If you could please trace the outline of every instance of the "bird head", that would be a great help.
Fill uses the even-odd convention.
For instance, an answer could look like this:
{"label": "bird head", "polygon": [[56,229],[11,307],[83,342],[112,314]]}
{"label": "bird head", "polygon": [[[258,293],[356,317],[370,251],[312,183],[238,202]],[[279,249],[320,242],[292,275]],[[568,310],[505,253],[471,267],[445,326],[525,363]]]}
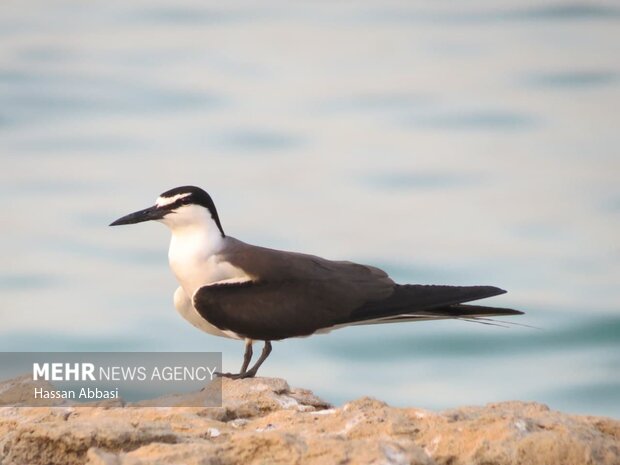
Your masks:
{"label": "bird head", "polygon": [[159,196],[153,206],[126,215],[112,222],[110,226],[133,224],[148,221],[160,221],[173,230],[185,227],[200,227],[208,223],[215,223],[223,238],[225,236],[213,201],[209,194],[202,189],[194,186],[183,186],[166,191]]}

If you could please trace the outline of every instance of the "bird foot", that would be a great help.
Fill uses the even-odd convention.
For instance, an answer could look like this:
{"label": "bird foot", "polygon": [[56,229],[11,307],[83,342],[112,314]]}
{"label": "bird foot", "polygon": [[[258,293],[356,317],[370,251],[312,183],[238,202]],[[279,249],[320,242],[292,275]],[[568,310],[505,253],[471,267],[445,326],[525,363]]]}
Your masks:
{"label": "bird foot", "polygon": [[239,379],[250,378],[255,376],[255,372],[249,371],[245,371],[247,372],[237,373],[230,373],[214,372],[215,376],[220,377],[224,377],[232,379]]}

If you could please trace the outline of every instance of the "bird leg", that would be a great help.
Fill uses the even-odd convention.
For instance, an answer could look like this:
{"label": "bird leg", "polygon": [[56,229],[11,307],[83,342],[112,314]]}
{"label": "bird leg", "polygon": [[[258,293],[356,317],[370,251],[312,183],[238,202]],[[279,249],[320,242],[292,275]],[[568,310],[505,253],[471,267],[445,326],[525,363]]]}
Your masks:
{"label": "bird leg", "polygon": [[253,355],[253,351],[252,346],[253,342],[252,339],[246,339],[245,342],[245,349],[243,361],[242,366],[240,370],[240,374],[242,374],[246,372]]}
{"label": "bird leg", "polygon": [[245,339],[245,349],[243,361],[241,368],[239,373],[224,373],[216,372],[215,375],[219,377],[227,377],[233,379],[237,379],[244,378],[253,355],[253,351],[252,347],[253,341],[252,339]]}
{"label": "bird leg", "polygon": [[252,341],[248,339],[246,342],[246,346],[243,364],[240,373],[224,373],[216,372],[215,375],[219,377],[225,377],[233,379],[240,379],[254,377],[258,369],[267,358],[272,350],[271,342],[266,340],[260,356],[256,363],[248,371],[247,369],[252,357]]}
{"label": "bird leg", "polygon": [[250,370],[246,371],[243,377],[254,377],[256,374],[259,368],[262,364],[268,357],[272,350],[271,341],[265,341],[260,357],[254,365]]}

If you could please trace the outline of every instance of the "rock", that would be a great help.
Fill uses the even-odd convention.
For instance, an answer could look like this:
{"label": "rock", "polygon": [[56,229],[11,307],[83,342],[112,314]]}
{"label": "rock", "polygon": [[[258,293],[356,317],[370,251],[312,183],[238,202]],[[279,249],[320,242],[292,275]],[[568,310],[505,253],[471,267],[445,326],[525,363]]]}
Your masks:
{"label": "rock", "polygon": [[[153,407],[147,402],[131,405],[100,405],[92,407],[45,406],[0,408],[0,465],[45,464],[127,465],[160,464],[205,465],[323,463],[444,465],[477,464],[564,464],[620,464],[620,422],[609,418],[570,415],[554,411],[541,404],[521,402],[503,402],[480,407],[465,407],[438,413],[416,408],[395,408],[374,399],[361,398],[336,409],[304,389],[293,389],[282,379],[257,378],[241,380],[219,379],[202,391],[186,395],[198,399],[209,394],[209,389],[223,389],[223,406],[217,408],[195,407]],[[0,385],[0,389],[18,389],[26,381],[11,380]]]}
{"label": "rock", "polygon": [[[52,385],[48,381],[34,381],[30,375],[24,375],[13,379],[0,383],[0,407],[8,405],[18,405],[23,404],[27,399],[32,406],[32,390],[35,388],[41,388],[46,390],[53,389]],[[36,399],[34,401],[37,406],[45,406],[62,405],[62,399]]]}

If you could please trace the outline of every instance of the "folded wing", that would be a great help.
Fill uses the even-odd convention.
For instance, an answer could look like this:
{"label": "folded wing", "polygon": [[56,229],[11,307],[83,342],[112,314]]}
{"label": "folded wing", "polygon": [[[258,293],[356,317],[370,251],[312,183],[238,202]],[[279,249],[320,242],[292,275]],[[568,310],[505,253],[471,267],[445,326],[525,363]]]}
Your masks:
{"label": "folded wing", "polygon": [[[459,312],[468,313],[464,308],[459,309],[458,304],[504,293],[502,289],[490,286],[447,286],[397,285],[381,269],[349,262],[331,261],[315,256],[253,247],[237,241],[225,259],[255,278],[253,281],[236,284],[218,284],[201,287],[193,297],[195,309],[209,322],[222,330],[232,331],[240,336],[260,340],[275,340],[308,335],[323,329],[383,320],[388,321],[411,321],[412,317],[423,319],[448,318],[460,316]],[[485,315],[510,314],[497,309],[497,314],[485,309]]]}

